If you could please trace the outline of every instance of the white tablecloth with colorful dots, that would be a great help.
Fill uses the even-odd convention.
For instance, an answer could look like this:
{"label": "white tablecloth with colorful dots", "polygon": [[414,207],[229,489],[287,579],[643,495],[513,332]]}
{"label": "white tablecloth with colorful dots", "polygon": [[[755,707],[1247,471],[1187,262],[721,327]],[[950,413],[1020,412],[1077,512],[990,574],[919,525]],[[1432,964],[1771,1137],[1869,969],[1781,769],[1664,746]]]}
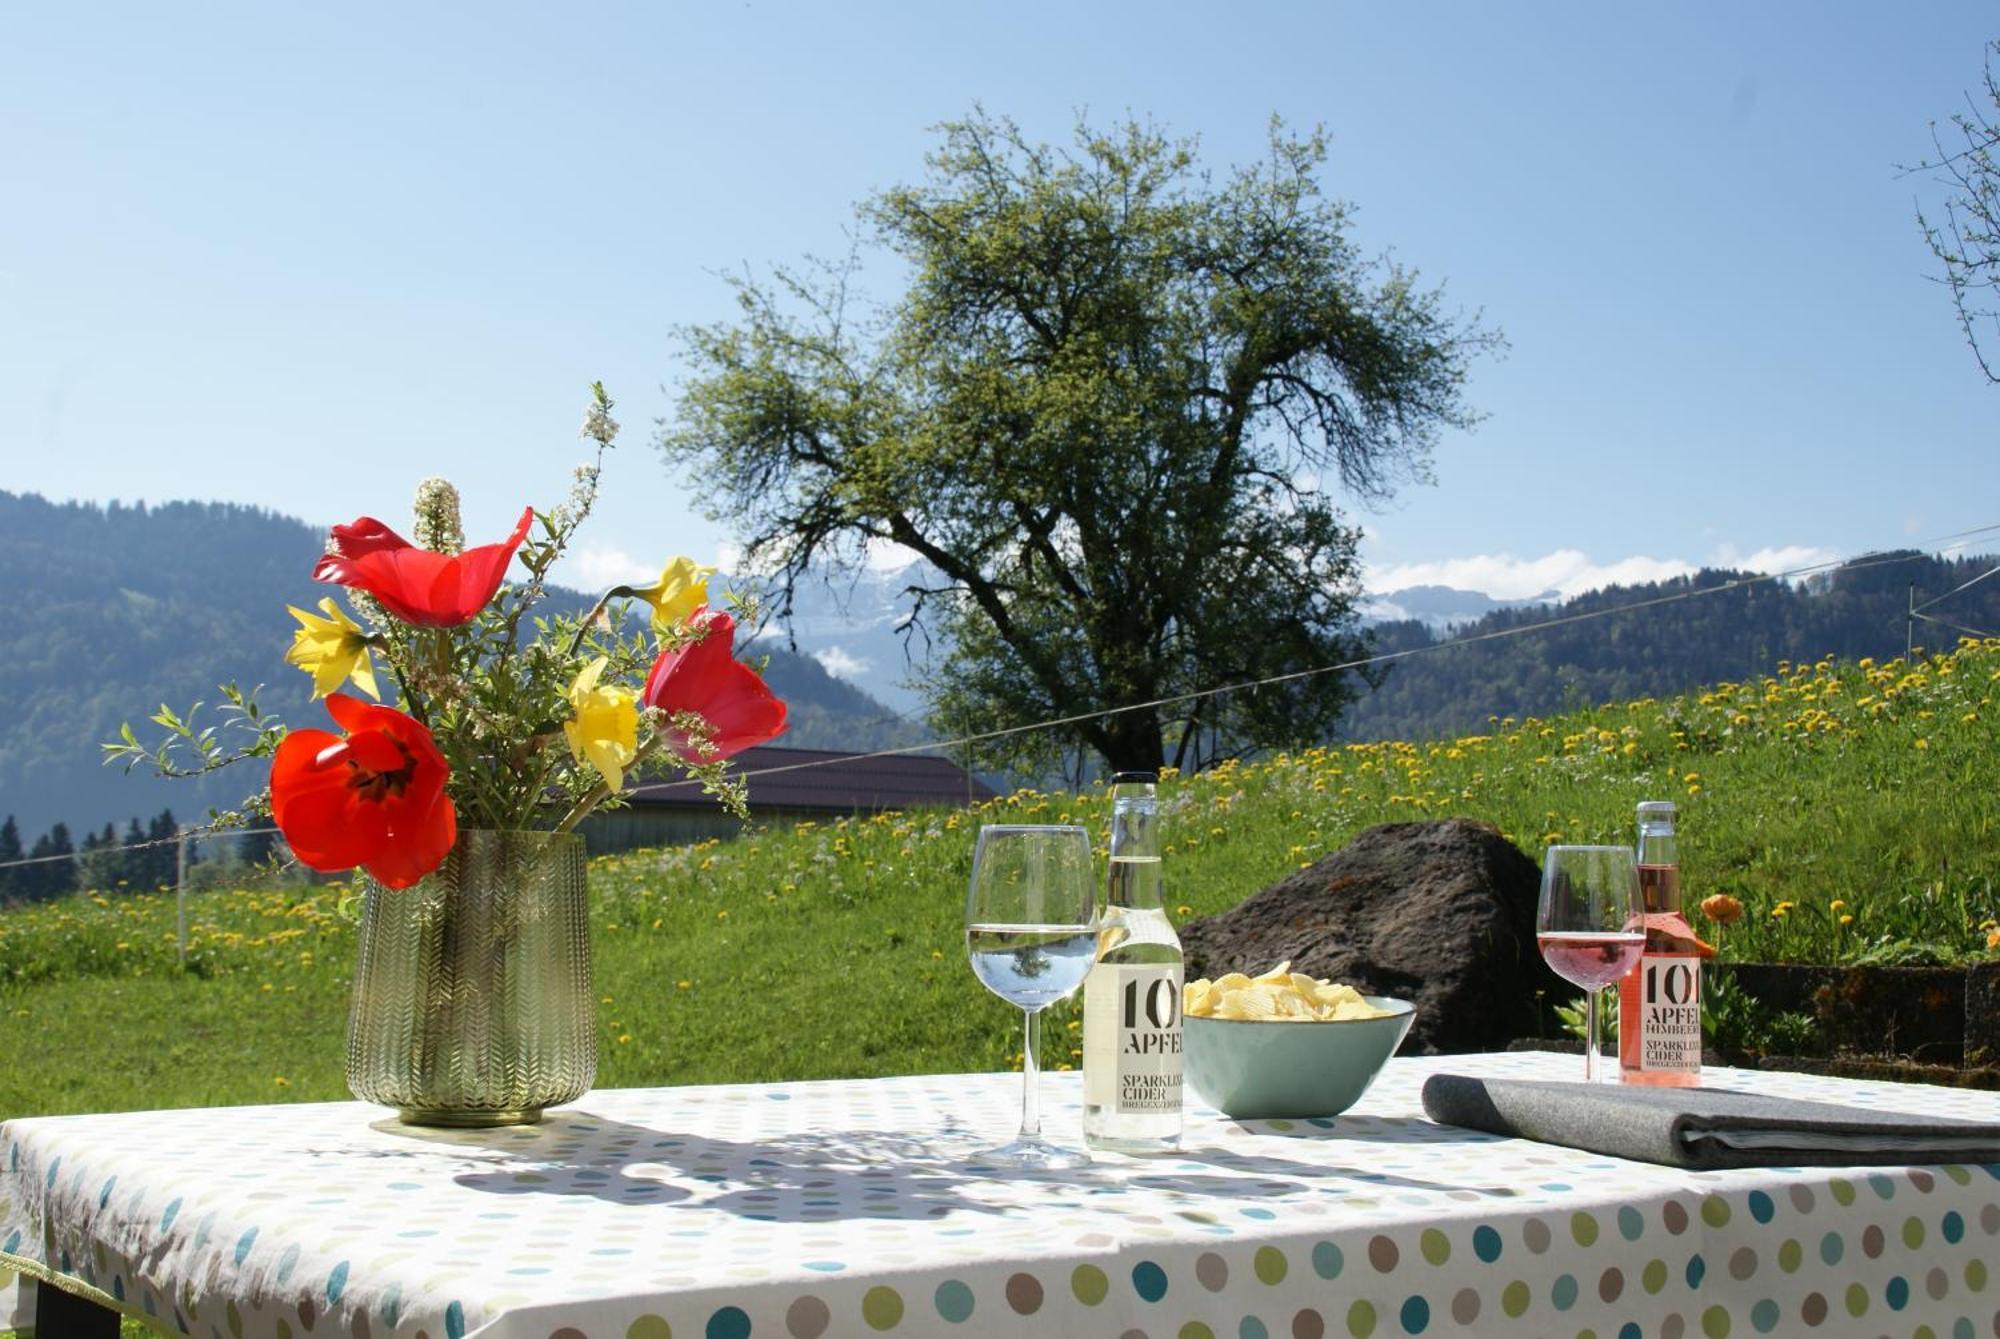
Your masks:
{"label": "white tablecloth with colorful dots", "polygon": [[[1154,1160],[1106,1157],[1085,1171],[1006,1180],[976,1171],[967,1156],[1012,1131],[1020,1080],[1009,1074],[596,1092],[537,1127],[457,1133],[411,1129],[362,1104],[298,1105],[11,1120],[0,1127],[0,1275],[26,1298],[30,1278],[47,1273],[173,1330],[212,1338],[805,1339],[842,1335],[1101,1335],[1121,1339],[1308,1339],[1436,1334],[1679,1338],[1818,1333],[1964,1338],[2000,1334],[2000,1166],[1690,1173],[1436,1126],[1421,1117],[1418,1088],[1433,1070],[1568,1078],[1576,1056],[1518,1055],[1395,1060],[1356,1110],[1337,1120],[1240,1123],[1191,1107],[1183,1152]],[[1710,1077],[1729,1086],[1892,1109],[2000,1120],[2000,1094],[1724,1070]],[[1048,1130],[1070,1136],[1079,1126],[1078,1079],[1045,1076]]]}

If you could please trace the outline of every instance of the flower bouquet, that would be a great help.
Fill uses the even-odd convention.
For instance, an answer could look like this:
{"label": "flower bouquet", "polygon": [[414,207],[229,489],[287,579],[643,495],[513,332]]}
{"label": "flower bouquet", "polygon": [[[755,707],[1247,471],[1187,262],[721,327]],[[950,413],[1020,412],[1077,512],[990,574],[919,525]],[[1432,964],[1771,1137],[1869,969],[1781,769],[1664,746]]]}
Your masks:
{"label": "flower bouquet", "polygon": [[[349,1037],[348,1080],[358,1095],[399,1107],[406,1119],[475,1125],[534,1118],[541,1107],[581,1095],[595,1066],[582,841],[573,831],[587,814],[622,803],[625,777],[658,756],[670,760],[741,815],[745,791],[722,772],[728,758],[783,731],[787,708],[733,651],[736,618],[708,602],[708,568],[674,557],[652,585],[613,587],[587,611],[540,613],[549,572],[595,504],[603,457],[618,431],[601,385],[595,387],[583,434],[597,445],[566,502],[546,514],[527,507],[504,541],[466,548],[453,486],[437,478],[419,485],[413,543],[371,516],[333,527],[313,579],[347,588],[348,609],[331,597],[301,611],[286,660],[308,674],[336,729],[287,728],[235,685],[223,686],[223,720],[213,727],[163,706],[152,719],[166,734],[149,750],[127,725],[107,755],[171,775],[200,775],[246,759],[269,759],[269,788],[217,824],[240,824],[266,809],[298,861],[318,871],[362,869],[368,877]],[[611,616],[618,600],[648,604],[651,616],[635,627]],[[517,560],[526,577],[506,582]]]}

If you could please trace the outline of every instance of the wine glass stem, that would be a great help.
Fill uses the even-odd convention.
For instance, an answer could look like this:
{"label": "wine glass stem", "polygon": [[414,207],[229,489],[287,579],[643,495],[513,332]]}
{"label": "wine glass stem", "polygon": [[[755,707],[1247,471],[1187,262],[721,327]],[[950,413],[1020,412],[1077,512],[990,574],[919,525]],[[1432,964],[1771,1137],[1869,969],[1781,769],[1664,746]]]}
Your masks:
{"label": "wine glass stem", "polygon": [[1599,1056],[1598,1003],[1599,991],[1590,988],[1586,993],[1585,1061],[1585,1082],[1592,1085],[1598,1081],[1598,1064]]}
{"label": "wine glass stem", "polygon": [[1025,1009],[1025,1033],[1023,1057],[1023,1086],[1021,1136],[1023,1140],[1039,1139],[1040,1129],[1038,1098],[1038,1058],[1039,1010]]}

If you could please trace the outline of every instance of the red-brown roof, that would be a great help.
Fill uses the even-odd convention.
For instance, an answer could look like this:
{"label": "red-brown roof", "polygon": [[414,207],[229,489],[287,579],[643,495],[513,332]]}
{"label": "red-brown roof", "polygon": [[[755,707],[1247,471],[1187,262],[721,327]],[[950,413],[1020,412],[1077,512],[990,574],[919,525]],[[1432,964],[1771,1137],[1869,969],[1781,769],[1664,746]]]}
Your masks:
{"label": "red-brown roof", "polygon": [[[834,751],[762,746],[751,748],[730,761],[730,772],[746,776],[751,810],[806,811],[841,814],[923,806],[959,805],[991,799],[995,793],[946,758],[917,753],[879,757]],[[713,808],[716,803],[693,780],[665,779],[637,785],[629,792],[634,808]]]}

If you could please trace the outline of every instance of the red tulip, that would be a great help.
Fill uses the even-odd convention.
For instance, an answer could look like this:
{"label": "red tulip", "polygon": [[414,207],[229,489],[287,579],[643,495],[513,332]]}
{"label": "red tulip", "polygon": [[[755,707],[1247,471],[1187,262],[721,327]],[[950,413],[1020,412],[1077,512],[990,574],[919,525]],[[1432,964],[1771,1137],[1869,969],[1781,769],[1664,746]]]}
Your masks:
{"label": "red tulip", "polygon": [[326,699],[328,710],[346,735],[311,729],[292,730],[277,748],[270,780],[272,816],[295,855],[308,866],[325,872],[360,866],[385,887],[399,890],[415,883],[440,865],[458,835],[455,808],[444,790],[449,768],[426,727],[405,713],[336,693]]}
{"label": "red tulip", "polygon": [[734,619],[724,611],[706,610],[690,615],[690,626],[707,630],[700,640],[660,654],[649,674],[641,699],[643,705],[671,714],[691,713],[707,724],[707,734],[700,740],[688,731],[667,723],[667,747],[686,762],[699,764],[728,757],[775,737],[785,729],[786,707],[756,672],[733,657]]}
{"label": "red tulip", "polygon": [[320,558],[312,573],[314,580],[347,586],[370,594],[401,621],[418,626],[445,628],[468,623],[493,597],[533,519],[533,508],[526,508],[506,542],[472,548],[450,556],[414,546],[371,516],[332,528],[333,550]]}

